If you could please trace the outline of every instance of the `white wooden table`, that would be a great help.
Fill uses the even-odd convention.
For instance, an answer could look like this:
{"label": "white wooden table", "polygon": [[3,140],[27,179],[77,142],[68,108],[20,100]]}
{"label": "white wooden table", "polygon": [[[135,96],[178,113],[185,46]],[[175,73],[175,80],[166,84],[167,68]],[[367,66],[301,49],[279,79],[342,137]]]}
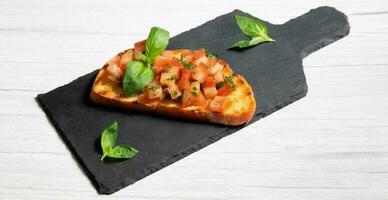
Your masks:
{"label": "white wooden table", "polygon": [[[113,0],[107,1],[85,0],[0,0],[0,199],[157,199],[295,199],[299,200],[334,199],[388,199],[388,2],[384,0],[366,1],[362,0],[298,1],[263,0],[259,1],[177,1],[125,1]],[[110,196],[99,196],[33,98],[38,94],[47,92],[95,69],[120,50],[130,47],[133,42],[144,38],[152,25],[164,26],[173,36],[219,15],[237,8],[274,23],[282,23],[321,5],[333,6],[347,14],[352,28],[349,36],[311,55],[303,61],[309,89],[307,97],[200,151]]]}

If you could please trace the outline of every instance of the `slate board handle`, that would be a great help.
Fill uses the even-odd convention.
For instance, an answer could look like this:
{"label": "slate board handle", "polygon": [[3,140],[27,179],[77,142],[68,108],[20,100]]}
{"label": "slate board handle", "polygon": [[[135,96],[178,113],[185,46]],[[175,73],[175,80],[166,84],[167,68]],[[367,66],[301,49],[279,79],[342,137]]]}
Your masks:
{"label": "slate board handle", "polygon": [[293,38],[289,38],[292,44],[291,45],[301,52],[301,57],[304,58],[315,51],[336,41],[344,37],[349,34],[350,30],[350,26],[346,15],[332,7],[325,6],[310,10],[308,13],[286,22],[283,26],[285,32],[288,32],[288,35],[295,37]]}

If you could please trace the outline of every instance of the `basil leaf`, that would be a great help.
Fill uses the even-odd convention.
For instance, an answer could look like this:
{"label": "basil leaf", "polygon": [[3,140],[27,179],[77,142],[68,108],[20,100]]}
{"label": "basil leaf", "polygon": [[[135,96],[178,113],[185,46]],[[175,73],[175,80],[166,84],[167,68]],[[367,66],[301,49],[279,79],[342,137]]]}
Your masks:
{"label": "basil leaf", "polygon": [[138,150],[134,148],[127,145],[118,145],[114,147],[113,146],[112,152],[111,150],[108,156],[114,158],[126,158],[126,159],[130,158],[134,156],[138,153]]}
{"label": "basil leaf", "polygon": [[233,48],[243,48],[256,45],[260,43],[266,42],[270,42],[275,41],[275,40],[269,37],[268,34],[268,30],[264,23],[259,20],[252,18],[247,17],[238,15],[235,15],[235,19],[240,29],[243,33],[251,38],[251,40],[243,40],[235,43],[230,47]]}
{"label": "basil leaf", "polygon": [[114,122],[113,124],[106,128],[104,130],[101,136],[101,147],[103,151],[103,155],[101,159],[102,160],[104,159],[111,150],[115,143],[117,136],[118,127],[117,122]]}
{"label": "basil leaf", "polygon": [[169,32],[161,28],[157,27],[152,27],[147,39],[145,51],[145,55],[147,56],[147,64],[150,65],[153,63],[154,59],[158,56],[164,51],[168,44],[169,40]]}
{"label": "basil leaf", "polygon": [[262,22],[256,19],[247,17],[245,16],[235,15],[235,19],[238,25],[243,33],[250,37],[253,37],[258,36],[264,34],[268,34],[268,30]]}
{"label": "basil leaf", "polygon": [[123,78],[122,84],[124,91],[126,95],[131,96],[144,89],[144,88],[147,84],[153,80],[154,75],[153,70],[148,66],[144,66],[146,65],[142,62],[138,61],[132,61],[127,64],[127,65]]}
{"label": "basil leaf", "polygon": [[106,128],[104,130],[101,136],[101,145],[103,152],[103,154],[101,158],[101,162],[105,157],[118,158],[125,158],[127,159],[132,157],[136,155],[138,152],[136,149],[127,145],[120,145],[114,146],[117,138],[118,126],[117,122],[114,122],[113,124]]}

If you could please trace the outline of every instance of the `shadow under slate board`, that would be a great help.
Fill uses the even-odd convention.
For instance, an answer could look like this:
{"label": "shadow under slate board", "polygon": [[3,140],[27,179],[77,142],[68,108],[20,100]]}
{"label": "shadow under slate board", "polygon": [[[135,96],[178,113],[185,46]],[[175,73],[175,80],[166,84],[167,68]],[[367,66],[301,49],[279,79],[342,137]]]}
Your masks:
{"label": "shadow under slate board", "polygon": [[[245,126],[232,127],[203,123],[191,122],[156,116],[107,108],[93,104],[89,99],[89,93],[97,72],[97,70],[77,79],[70,83],[44,94],[39,94],[37,98],[41,106],[100,194],[111,194],[151,174],[216,141],[243,128]],[[232,43],[243,39],[247,39],[239,29],[234,18],[234,14],[252,16],[239,10],[223,15],[195,28],[171,38],[168,49],[187,48],[194,49],[205,48],[216,53],[232,67],[236,74],[243,74],[252,86],[257,103],[257,110],[251,123],[260,119],[305,96],[307,92],[307,86],[303,70],[302,59],[311,53],[347,35],[350,28],[346,16],[333,8],[327,7],[320,7],[281,25],[275,25],[265,22],[269,30],[269,35],[277,41],[270,43],[265,43],[240,51],[227,50]],[[129,160],[117,162],[100,162],[101,153],[100,146],[100,135],[103,129],[113,122],[117,121],[119,125],[118,144],[123,143],[131,145],[140,151],[136,156]]]}

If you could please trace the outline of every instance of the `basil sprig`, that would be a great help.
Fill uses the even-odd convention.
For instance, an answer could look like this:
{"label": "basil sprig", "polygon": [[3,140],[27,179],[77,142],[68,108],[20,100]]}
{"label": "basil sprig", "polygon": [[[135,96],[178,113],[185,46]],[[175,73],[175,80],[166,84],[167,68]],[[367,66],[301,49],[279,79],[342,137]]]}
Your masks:
{"label": "basil sprig", "polygon": [[161,28],[157,27],[152,27],[147,39],[145,50],[145,55],[141,55],[142,59],[140,60],[132,61],[127,64],[122,83],[123,89],[126,95],[131,96],[135,94],[140,91],[142,91],[147,84],[152,81],[154,77],[154,73],[151,67],[151,65],[156,57],[160,55],[164,51],[168,44],[169,40],[169,32]]}
{"label": "basil sprig", "polygon": [[264,23],[259,20],[252,18],[247,17],[238,15],[235,15],[235,19],[239,27],[244,34],[251,38],[250,40],[242,40],[235,43],[230,47],[233,48],[243,48],[252,46],[265,42],[271,42],[275,41],[275,40],[269,37],[268,34],[268,30]]}
{"label": "basil sprig", "polygon": [[114,122],[113,124],[106,128],[104,130],[101,136],[101,147],[103,151],[103,154],[101,158],[101,162],[105,157],[128,159],[136,155],[139,152],[136,149],[127,145],[115,145],[117,137],[118,130],[118,126],[117,122]]}

